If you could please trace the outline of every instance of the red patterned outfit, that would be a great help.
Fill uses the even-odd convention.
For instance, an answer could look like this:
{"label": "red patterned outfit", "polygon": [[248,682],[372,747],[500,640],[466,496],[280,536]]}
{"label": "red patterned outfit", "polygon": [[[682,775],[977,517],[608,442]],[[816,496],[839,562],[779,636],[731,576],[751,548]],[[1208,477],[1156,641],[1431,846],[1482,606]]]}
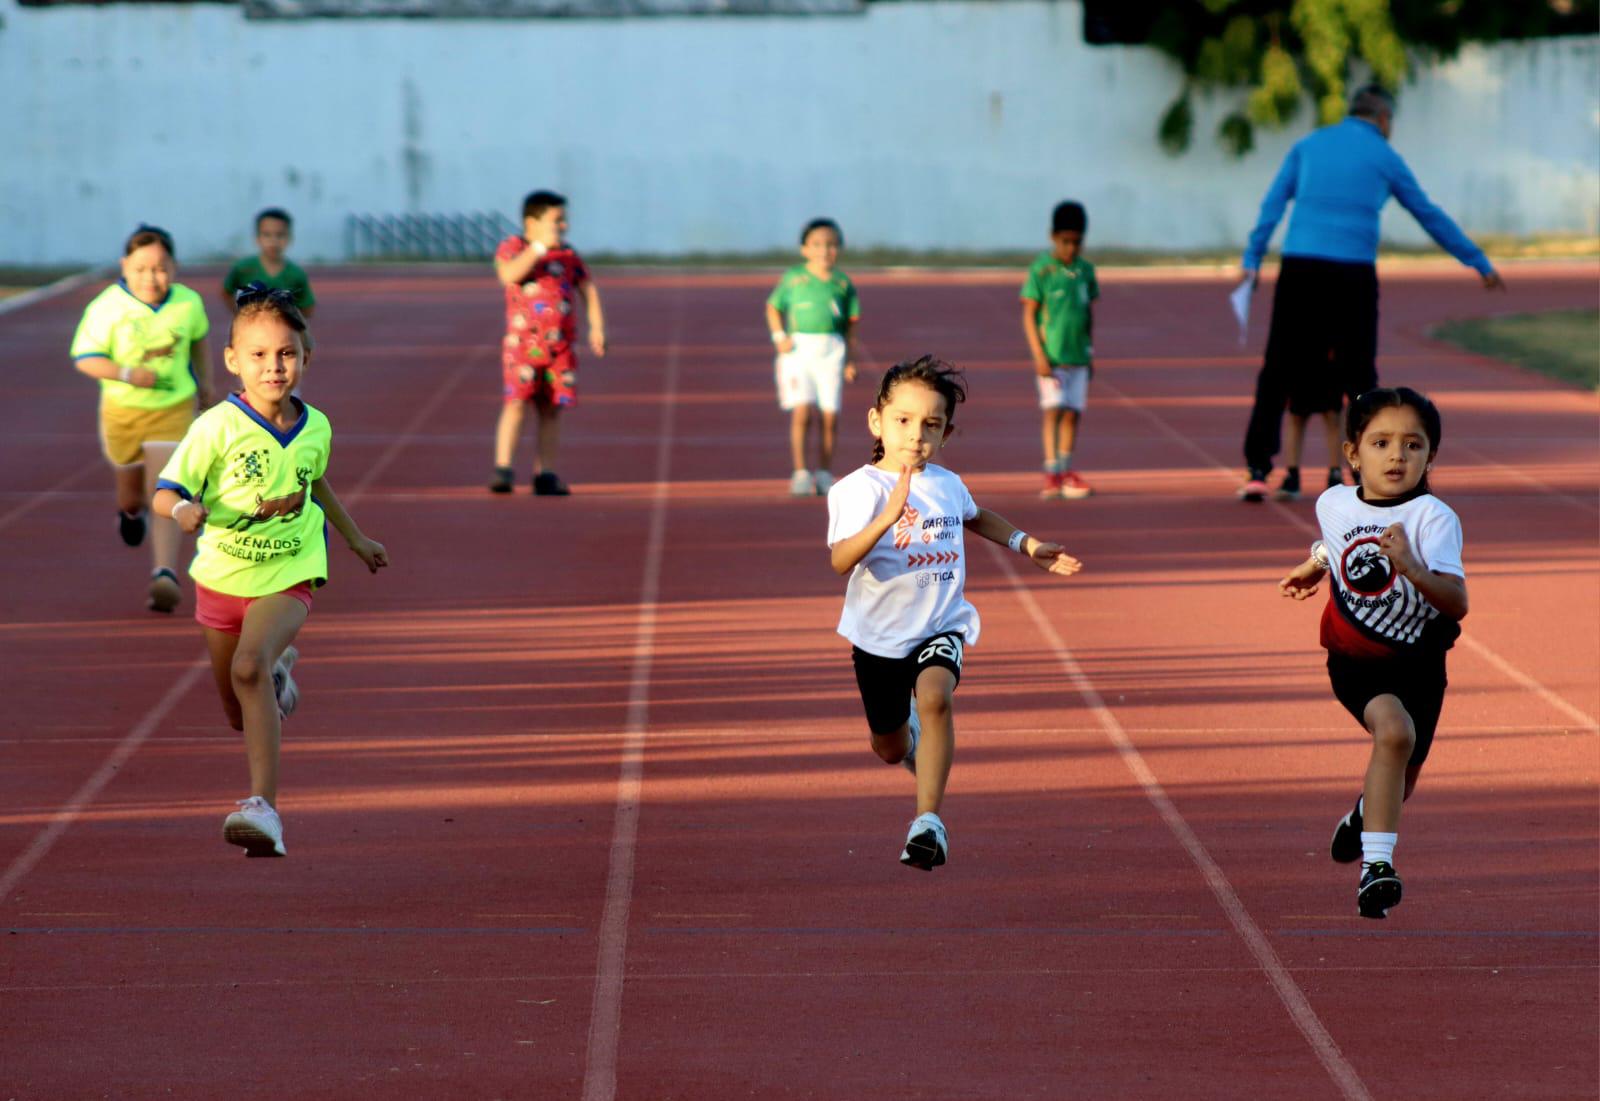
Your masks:
{"label": "red patterned outfit", "polygon": [[[576,251],[564,243],[543,253],[524,282],[505,286],[507,329],[502,348],[503,391],[506,402],[532,402],[543,408],[571,406],[576,403],[576,319],[573,306],[579,290],[589,277],[586,267]],[[511,236],[500,243],[495,254],[496,261],[514,259],[531,246],[522,236]]]}

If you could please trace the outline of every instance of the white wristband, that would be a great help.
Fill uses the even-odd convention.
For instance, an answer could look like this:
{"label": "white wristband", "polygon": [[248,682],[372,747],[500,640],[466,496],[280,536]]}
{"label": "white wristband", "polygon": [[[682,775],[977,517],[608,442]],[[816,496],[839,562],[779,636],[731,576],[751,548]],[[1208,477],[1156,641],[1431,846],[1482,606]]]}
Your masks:
{"label": "white wristband", "polygon": [[787,339],[787,333],[783,331],[774,330],[770,332],[770,338],[773,344],[780,344]]}
{"label": "white wristband", "polygon": [[1026,554],[1025,547],[1029,535],[1021,529],[1017,529],[1008,540],[1008,546],[1010,550],[1017,553]]}
{"label": "white wristband", "polygon": [[121,382],[128,383],[130,382],[131,375],[133,368],[129,366],[122,366],[119,370],[117,377]]}
{"label": "white wristband", "polygon": [[1325,570],[1331,569],[1331,560],[1328,554],[1326,546],[1322,540],[1312,542],[1310,549],[1310,556],[1319,566]]}
{"label": "white wristband", "polygon": [[180,509],[186,506],[190,506],[195,503],[188,499],[181,499],[171,508],[171,519],[177,520]]}

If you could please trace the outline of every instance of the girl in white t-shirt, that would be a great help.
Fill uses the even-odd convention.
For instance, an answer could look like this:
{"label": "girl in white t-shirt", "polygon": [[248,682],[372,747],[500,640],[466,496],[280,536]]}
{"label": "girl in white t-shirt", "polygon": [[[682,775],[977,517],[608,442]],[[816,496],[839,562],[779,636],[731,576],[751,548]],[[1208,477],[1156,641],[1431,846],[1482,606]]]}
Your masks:
{"label": "girl in white t-shirt", "polygon": [[1402,885],[1392,863],[1402,802],[1410,796],[1433,740],[1446,686],[1445,659],[1468,609],[1460,522],[1455,513],[1429,491],[1427,479],[1441,439],[1441,419],[1434,404],[1415,390],[1403,388],[1372,390],[1352,401],[1347,414],[1344,453],[1360,485],[1331,487],[1316,502],[1322,538],[1312,545],[1311,557],[1279,581],[1280,593],[1300,601],[1314,595],[1325,573],[1334,580],[1320,626],[1335,696],[1370,733],[1373,741],[1361,799],[1337,825],[1331,847],[1333,859],[1344,864],[1362,858],[1357,908],[1363,917],[1380,918],[1401,901]]}
{"label": "girl in white t-shirt", "polygon": [[917,808],[900,861],[927,871],[947,861],[947,832],[939,815],[953,754],[953,695],[960,676],[964,647],[978,641],[980,617],[963,595],[966,568],[963,535],[966,529],[1027,556],[1038,568],[1066,576],[1082,567],[1058,545],[1031,537],[998,515],[978,507],[957,475],[930,462],[952,433],[954,408],[967,397],[960,371],[937,358],[928,356],[897,364],[884,374],[867,425],[877,441],[872,461],[837,482],[829,492],[829,544],[833,569],[849,578],[839,632],[852,642],[854,665],[875,752],[885,763],[904,763],[917,779]]}

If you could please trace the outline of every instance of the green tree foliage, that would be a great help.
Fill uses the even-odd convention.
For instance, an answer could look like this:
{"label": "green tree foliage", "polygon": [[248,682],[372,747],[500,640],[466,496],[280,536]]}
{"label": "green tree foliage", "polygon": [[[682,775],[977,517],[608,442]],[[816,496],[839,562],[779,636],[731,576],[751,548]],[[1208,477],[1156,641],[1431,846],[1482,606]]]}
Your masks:
{"label": "green tree foliage", "polygon": [[1086,32],[1091,42],[1143,43],[1161,50],[1180,64],[1187,78],[1181,91],[1160,117],[1157,133],[1160,144],[1174,155],[1188,149],[1193,137],[1195,95],[1204,93],[1230,97],[1236,105],[1220,122],[1216,137],[1233,155],[1242,155],[1252,148],[1257,127],[1284,128],[1309,100],[1316,124],[1335,122],[1344,114],[1352,80],[1372,79],[1398,89],[1415,58],[1448,58],[1465,44],[1566,34],[1593,34],[1600,29],[1600,0],[1169,0],[1085,0]]}

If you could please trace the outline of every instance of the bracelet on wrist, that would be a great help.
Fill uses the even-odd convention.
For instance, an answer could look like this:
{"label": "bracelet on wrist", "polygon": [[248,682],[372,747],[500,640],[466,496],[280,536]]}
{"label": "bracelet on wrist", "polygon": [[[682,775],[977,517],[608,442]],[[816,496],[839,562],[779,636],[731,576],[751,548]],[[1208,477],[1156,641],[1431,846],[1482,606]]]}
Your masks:
{"label": "bracelet on wrist", "polygon": [[787,333],[779,330],[772,330],[770,333],[770,338],[773,344],[780,344],[787,339]]}
{"label": "bracelet on wrist", "polygon": [[1007,542],[1008,548],[1014,552],[1026,555],[1026,544],[1029,537],[1027,533],[1021,529],[1017,529],[1009,538]]}
{"label": "bracelet on wrist", "polygon": [[131,383],[131,376],[133,368],[130,366],[121,366],[117,376],[118,380],[124,383]]}
{"label": "bracelet on wrist", "polygon": [[1310,549],[1310,557],[1318,566],[1325,570],[1331,570],[1331,560],[1324,542],[1319,539],[1312,543]]}

